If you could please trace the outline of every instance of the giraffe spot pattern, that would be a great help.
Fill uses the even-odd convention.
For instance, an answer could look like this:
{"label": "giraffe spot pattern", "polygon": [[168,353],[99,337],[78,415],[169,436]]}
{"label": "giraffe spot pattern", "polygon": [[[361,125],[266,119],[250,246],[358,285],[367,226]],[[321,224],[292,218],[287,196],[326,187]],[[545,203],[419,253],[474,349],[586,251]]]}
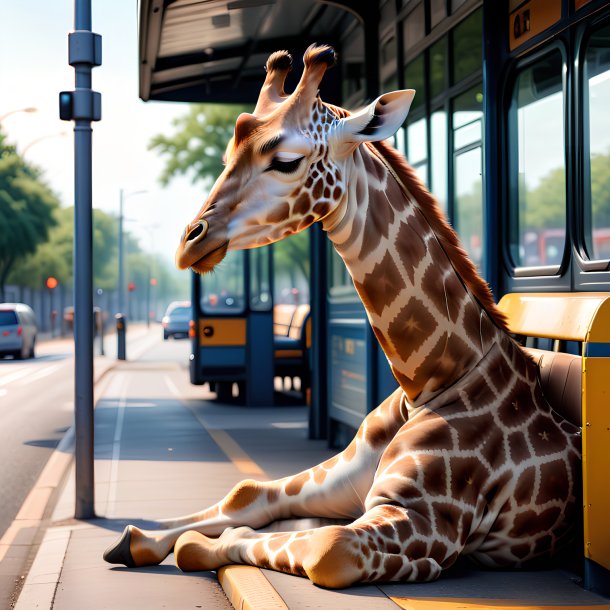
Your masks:
{"label": "giraffe spot pattern", "polygon": [[[418,350],[437,327],[437,322],[427,309],[422,301],[413,295],[408,302],[391,322],[388,329],[388,335],[393,344],[395,350],[405,362],[412,352]],[[379,304],[380,308],[383,309],[383,304]]]}
{"label": "giraffe spot pattern", "polygon": [[390,305],[394,301],[405,284],[393,259],[388,252],[381,262],[374,267],[371,273],[366,275],[362,284],[355,282],[356,288],[361,297],[376,314],[380,315],[386,307]]}
{"label": "giraffe spot pattern", "polygon": [[409,221],[401,223],[395,242],[396,249],[400,260],[411,282],[414,282],[414,272],[415,268],[426,255],[426,247],[421,235],[416,232],[411,224],[411,218]]}

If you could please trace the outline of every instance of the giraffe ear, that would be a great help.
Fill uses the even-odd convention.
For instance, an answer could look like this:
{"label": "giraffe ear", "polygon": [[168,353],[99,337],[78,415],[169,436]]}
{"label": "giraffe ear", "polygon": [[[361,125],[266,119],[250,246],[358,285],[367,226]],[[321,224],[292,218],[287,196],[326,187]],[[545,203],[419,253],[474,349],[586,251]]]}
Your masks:
{"label": "giraffe ear", "polygon": [[348,145],[357,145],[363,142],[384,140],[394,135],[404,122],[415,94],[415,90],[409,89],[391,92],[382,95],[365,108],[347,117],[340,120],[336,130],[337,143]]}

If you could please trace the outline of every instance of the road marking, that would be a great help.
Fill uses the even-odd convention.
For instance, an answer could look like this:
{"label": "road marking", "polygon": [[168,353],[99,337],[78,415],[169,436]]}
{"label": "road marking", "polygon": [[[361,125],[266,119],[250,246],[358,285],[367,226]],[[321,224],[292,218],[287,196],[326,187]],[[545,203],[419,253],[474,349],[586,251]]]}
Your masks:
{"label": "road marking", "polygon": [[116,501],[118,477],[118,471],[120,459],[120,442],[122,434],[124,422],[125,409],[127,401],[127,395],[128,379],[127,375],[122,375],[122,381],[123,381],[119,395],[117,416],[115,425],[109,482],[109,490],[106,508],[106,517],[110,517],[114,515],[113,507]]}
{"label": "road marking", "polygon": [[61,367],[61,364],[55,364],[57,365],[52,365],[39,370],[26,379],[22,380],[22,383],[28,383],[28,384],[32,382],[37,381],[53,373]]}
{"label": "road marking", "polygon": [[207,427],[204,418],[201,417],[198,412],[186,403],[182,401],[182,397],[178,389],[172,380],[166,374],[164,377],[166,384],[172,394],[181,400],[181,404],[190,410],[194,416],[222,451],[236,467],[239,471],[245,474],[265,476],[265,473],[226,431],[221,429],[211,429]]}
{"label": "road marking", "polygon": [[31,370],[28,366],[13,372],[6,375],[0,378],[0,386],[7,385],[12,382],[20,379],[30,374]]}

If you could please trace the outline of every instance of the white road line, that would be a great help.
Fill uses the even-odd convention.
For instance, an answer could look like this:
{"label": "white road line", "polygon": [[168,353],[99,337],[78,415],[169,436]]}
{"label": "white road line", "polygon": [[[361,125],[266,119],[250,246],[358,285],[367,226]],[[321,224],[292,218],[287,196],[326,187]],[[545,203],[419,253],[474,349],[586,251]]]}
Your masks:
{"label": "white road line", "polygon": [[164,375],[164,379],[171,393],[178,398],[182,398],[182,396],[176,385],[174,383],[167,375]]}
{"label": "white road line", "polygon": [[29,367],[25,367],[1,377],[0,378],[0,386],[7,385],[12,382],[20,379],[30,374],[32,369]]}
{"label": "white road line", "polygon": [[30,383],[41,379],[53,373],[61,367],[61,364],[55,364],[57,365],[52,365],[39,370],[26,379],[21,380],[21,384],[26,383]]}
{"label": "white road line", "polygon": [[127,394],[128,380],[127,375],[122,375],[123,381],[120,393],[119,394],[118,409],[113,440],[113,445],[109,483],[109,489],[106,510],[106,517],[111,517],[115,515],[114,506],[116,500],[118,477],[118,471],[120,460],[120,442],[123,428]]}

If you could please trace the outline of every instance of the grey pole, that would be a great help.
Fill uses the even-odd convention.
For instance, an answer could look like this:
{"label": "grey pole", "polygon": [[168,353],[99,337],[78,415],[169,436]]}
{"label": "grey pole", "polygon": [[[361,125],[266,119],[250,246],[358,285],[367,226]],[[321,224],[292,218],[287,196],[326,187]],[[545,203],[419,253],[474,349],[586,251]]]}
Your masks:
{"label": "grey pole", "polygon": [[75,518],[88,519],[94,517],[94,452],[93,343],[92,224],[92,134],[91,121],[101,119],[101,96],[91,89],[91,68],[101,64],[101,36],[91,33],[91,0],[75,0],[75,31],[69,35],[69,63],[75,68],[75,92],[60,92],[60,118],[74,121],[75,214],[74,225],[74,288],[75,382],[75,477],[76,489]]}
{"label": "grey pole", "polygon": [[124,207],[124,193],[123,189],[120,189],[119,222],[118,220],[118,307],[119,313],[126,314],[125,310],[124,275],[124,241],[123,237]]}

